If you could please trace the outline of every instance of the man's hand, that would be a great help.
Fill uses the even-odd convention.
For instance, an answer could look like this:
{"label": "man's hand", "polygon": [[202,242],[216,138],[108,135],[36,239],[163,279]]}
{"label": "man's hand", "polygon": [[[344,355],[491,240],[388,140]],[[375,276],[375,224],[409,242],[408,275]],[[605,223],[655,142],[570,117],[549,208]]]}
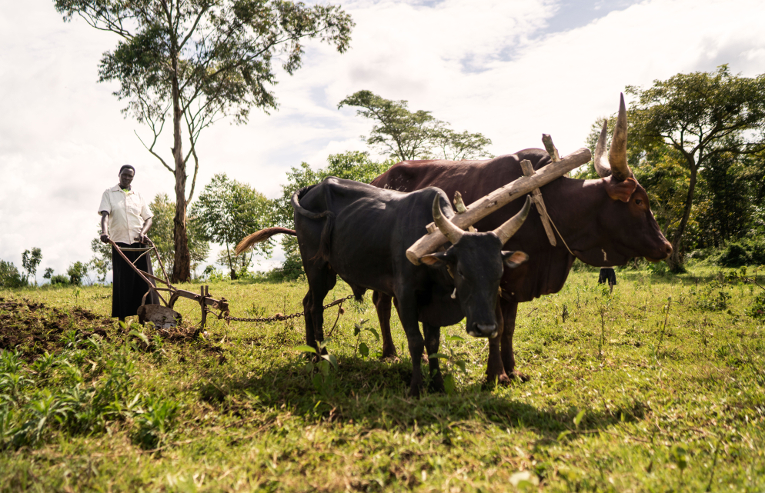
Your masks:
{"label": "man's hand", "polygon": [[110,238],[108,234],[105,233],[100,235],[100,240],[104,243],[109,243]]}
{"label": "man's hand", "polygon": [[148,238],[146,234],[142,232],[143,233],[140,233],[138,238],[137,239],[139,243],[144,244],[148,243]]}

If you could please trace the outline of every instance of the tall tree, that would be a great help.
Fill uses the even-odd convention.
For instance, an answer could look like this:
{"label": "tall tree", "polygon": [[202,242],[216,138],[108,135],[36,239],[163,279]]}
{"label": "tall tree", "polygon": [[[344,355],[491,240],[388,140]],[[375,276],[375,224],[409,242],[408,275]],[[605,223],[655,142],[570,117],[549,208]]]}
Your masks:
{"label": "tall tree", "polygon": [[[173,230],[173,219],[176,208],[174,203],[166,194],[162,193],[156,195],[149,206],[153,216],[153,222],[152,227],[148,234],[157,248],[160,257],[165,267],[171,274],[174,270],[174,264],[175,256]],[[187,226],[191,271],[195,270],[198,264],[206,260],[209,254],[210,247],[202,231],[198,220],[192,211],[188,218]],[[155,273],[159,271],[159,265],[154,263]],[[111,255],[110,249],[107,254]]]}
{"label": "tall tree", "polygon": [[[348,48],[353,21],[340,7],[329,5],[307,5],[283,0],[54,0],[55,7],[68,22],[76,13],[94,28],[115,33],[122,38],[115,49],[104,54],[99,67],[99,82],[118,81],[121,87],[113,94],[128,103],[123,112],[131,115],[150,129],[152,136],[149,143],[140,141],[175,177],[175,200],[174,234],[175,252],[173,281],[184,281],[190,278],[190,257],[186,227],[186,209],[193,195],[199,164],[196,146],[201,131],[221,118],[230,114],[238,124],[246,122],[252,106],[267,111],[278,107],[271,88],[276,82],[271,59],[281,57],[283,69],[290,74],[300,67],[304,53],[301,39],[316,38],[334,45],[341,54]],[[172,122],[172,161],[167,161],[154,149],[168,119]],[[186,194],[187,164],[192,156],[195,163],[190,192]],[[189,148],[183,151],[184,126]]]}
{"label": "tall tree", "polygon": [[22,255],[22,265],[25,271],[27,271],[27,276],[32,276],[34,280],[35,285],[37,285],[36,278],[36,272],[39,265],[41,263],[42,257],[41,249],[36,247],[29,250],[25,250]]}
{"label": "tall tree", "polygon": [[631,131],[630,140],[635,140],[644,150],[664,146],[671,148],[682,156],[682,164],[689,172],[688,186],[681,217],[672,237],[673,252],[668,262],[672,270],[678,270],[682,261],[681,244],[691,213],[699,171],[716,156],[725,153],[739,155],[759,152],[763,147],[763,139],[755,132],[762,129],[765,122],[765,76],[749,78],[731,74],[726,64],[711,73],[697,72],[687,74],[678,74],[665,81],[654,81],[653,86],[647,89],[629,86],[626,91],[637,98],[630,111]]}
{"label": "tall tree", "polygon": [[[242,257],[236,258],[233,250],[238,242],[251,233],[271,225],[271,203],[264,195],[248,185],[228,178],[226,174],[217,174],[206,187],[192,207],[192,214],[194,215],[202,235],[207,241],[214,241],[224,245],[226,249],[219,258],[219,263],[222,262],[229,267],[231,280],[236,279],[240,271],[247,269],[253,254],[244,253]],[[269,255],[272,246],[266,241],[254,249],[261,254]]]}
{"label": "tall tree", "polygon": [[430,111],[419,110],[411,113],[407,108],[408,104],[406,100],[395,101],[386,99],[367,90],[361,90],[347,97],[338,104],[338,108],[353,106],[358,108],[357,115],[374,120],[375,124],[366,140],[367,145],[386,153],[392,158],[399,160],[423,159],[432,157],[433,151],[440,150],[444,159],[470,159],[480,157],[491,157],[486,148],[492,141],[479,133],[472,134],[466,131],[459,133],[448,128],[449,124],[433,117]]}

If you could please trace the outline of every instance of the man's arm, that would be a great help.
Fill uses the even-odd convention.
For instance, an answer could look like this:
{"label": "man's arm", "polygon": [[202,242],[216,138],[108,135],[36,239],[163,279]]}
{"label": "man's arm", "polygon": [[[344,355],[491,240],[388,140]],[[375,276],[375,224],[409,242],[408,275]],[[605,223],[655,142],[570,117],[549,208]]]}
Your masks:
{"label": "man's arm", "polygon": [[144,223],[143,227],[141,230],[139,238],[139,242],[143,244],[143,243],[147,243],[148,238],[146,234],[151,227],[152,225],[152,217],[149,217]]}
{"label": "man's arm", "polygon": [[101,211],[101,233],[100,237],[101,241],[105,243],[109,243],[110,238],[108,232],[108,217],[109,213],[106,211]]}

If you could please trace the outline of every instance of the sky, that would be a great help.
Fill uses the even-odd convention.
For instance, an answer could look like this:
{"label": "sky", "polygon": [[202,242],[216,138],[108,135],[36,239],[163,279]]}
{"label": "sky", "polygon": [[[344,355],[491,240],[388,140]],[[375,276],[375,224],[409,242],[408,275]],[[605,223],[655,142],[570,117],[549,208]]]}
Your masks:
{"label": "sky", "polygon": [[[363,88],[389,99],[408,100],[410,110],[427,110],[459,131],[480,132],[492,140],[491,152],[498,156],[541,145],[541,133],[550,133],[563,156],[583,146],[594,120],[617,111],[619,93],[629,85],[645,87],[678,73],[712,70],[726,62],[733,73],[755,77],[765,68],[765,3],[760,0],[400,0],[357,0],[340,3],[356,22],[349,51],[345,55],[317,42],[307,42],[303,66],[292,76],[278,71],[275,92],[280,107],[269,115],[254,109],[247,124],[238,126],[225,119],[203,133],[197,145],[200,162],[197,192],[218,172],[251,185],[271,199],[279,195],[288,170],[304,161],[315,167],[324,167],[328,154],[367,149],[361,137],[369,132],[373,123],[357,116],[353,108],[336,109],[339,101]],[[73,262],[91,259],[90,242],[98,233],[98,206],[102,192],[117,182],[118,167],[128,162],[138,169],[133,185],[149,201],[159,192],[173,196],[174,176],[143,148],[137,136],[148,137],[147,129],[120,112],[124,104],[111,94],[116,86],[97,82],[97,67],[102,54],[116,46],[116,36],[93,29],[78,17],[65,24],[50,0],[0,1],[0,167],[0,258],[20,266],[22,251],[38,246],[44,253],[37,280],[48,266],[60,274]],[[272,259],[259,261],[258,269],[269,269],[281,262],[278,250]],[[169,158],[171,137],[169,133],[157,147]]]}

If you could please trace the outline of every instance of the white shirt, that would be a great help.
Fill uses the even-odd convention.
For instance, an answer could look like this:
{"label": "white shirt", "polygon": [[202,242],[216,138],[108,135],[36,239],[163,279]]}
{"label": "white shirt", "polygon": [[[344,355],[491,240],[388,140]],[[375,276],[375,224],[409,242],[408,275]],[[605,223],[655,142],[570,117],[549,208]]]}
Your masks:
{"label": "white shirt", "polygon": [[115,186],[104,191],[99,208],[99,214],[104,211],[108,213],[108,232],[111,239],[115,242],[129,244],[134,243],[139,236],[145,221],[154,216],[139,192],[131,190],[124,192],[119,185]]}

